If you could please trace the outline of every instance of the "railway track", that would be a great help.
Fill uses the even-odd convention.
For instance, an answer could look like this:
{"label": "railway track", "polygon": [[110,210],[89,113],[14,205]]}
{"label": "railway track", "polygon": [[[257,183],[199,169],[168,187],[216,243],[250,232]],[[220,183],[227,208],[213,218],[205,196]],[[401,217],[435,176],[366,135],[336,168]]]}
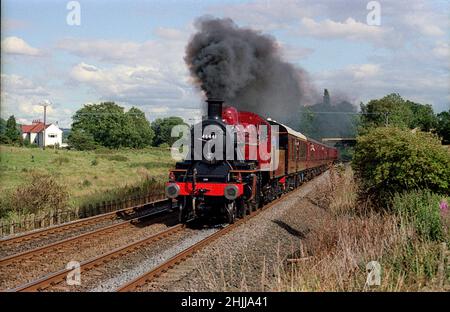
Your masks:
{"label": "railway track", "polygon": [[[154,213],[151,213],[118,223],[79,235],[72,237],[59,241],[43,246],[8,256],[0,259],[0,267],[10,264],[10,263],[22,261],[47,253],[51,253],[57,249],[61,250],[65,245],[72,244],[80,240],[89,239],[94,239],[102,235],[107,235],[115,232],[119,230],[133,225],[141,219],[153,216],[162,212],[158,212]],[[153,220],[157,222],[162,220]],[[164,216],[159,219],[166,218]]]}
{"label": "railway track", "polygon": [[[163,285],[164,281],[171,279],[170,274],[175,275],[179,272],[187,272],[193,269],[193,266],[187,263],[189,259],[214,241],[236,228],[245,223],[265,210],[270,208],[281,201],[295,195],[291,193],[283,196],[269,203],[242,219],[238,219],[235,223],[218,230],[212,234],[208,234],[206,238],[201,237],[201,240],[190,244],[189,247],[181,247],[166,261],[161,264],[154,263],[151,270],[133,279],[136,273],[127,279],[131,281],[117,288],[116,291],[124,292],[145,290],[149,284]],[[88,259],[80,264],[80,271],[84,277],[91,275],[88,279],[98,282],[96,277],[103,278],[106,270],[112,270],[107,268],[117,258],[119,262],[126,263],[127,254],[132,258],[137,256],[132,252],[138,252],[144,249],[151,250],[156,242],[162,241],[178,234],[188,236],[188,234],[182,231],[187,229],[186,225],[178,224],[165,230],[125,245],[96,257]],[[92,290],[92,288],[86,288],[66,285],[65,280],[72,269],[62,269],[17,287],[9,289],[8,291],[26,292],[31,291],[57,291]],[[124,282],[116,283],[117,286]],[[123,267],[117,267],[123,271]],[[180,253],[177,251],[183,249]]]}
{"label": "railway track", "polygon": [[[97,269],[101,266],[110,261],[124,256],[148,245],[171,236],[186,228],[184,224],[178,224],[163,231],[140,240],[116,249],[108,253],[86,261],[80,264],[80,273],[84,274],[89,271]],[[18,292],[42,291],[54,289],[60,290],[65,288],[61,284],[65,282],[67,276],[72,269],[62,269],[62,270],[55,272],[36,280],[18,287],[9,291]]]}
{"label": "railway track", "polygon": [[219,238],[245,223],[265,210],[270,208],[281,201],[294,194],[287,194],[267,204],[260,209],[253,212],[244,218],[238,220],[234,223],[229,225],[209,236],[189,247],[179,253],[158,266],[129,282],[123,285],[116,290],[118,292],[126,292],[142,290],[148,284],[157,282],[158,278],[164,276],[166,280],[171,280],[170,272],[174,272],[175,273],[189,271],[191,267],[184,270],[180,266],[185,263],[188,259]]}
{"label": "railway track", "polygon": [[103,255],[123,246],[137,241],[144,237],[147,237],[164,230],[178,223],[176,212],[167,214],[162,213],[158,216],[141,217],[84,234],[45,246],[41,247],[5,258],[0,260],[0,289],[10,289],[39,278],[45,274],[59,270],[66,267],[67,263],[74,261],[81,262],[99,255]]}
{"label": "railway track", "polygon": [[87,232],[95,232],[91,229],[108,230],[108,227],[114,228],[110,223],[118,219],[126,220],[119,222],[125,224],[127,221],[136,219],[145,215],[149,209],[153,208],[153,212],[158,213],[168,208],[168,200],[164,199],[150,203],[126,208],[112,212],[107,213],[59,225],[30,232],[16,236],[8,237],[0,240],[0,252],[3,257],[0,261],[0,265],[4,261],[11,261],[6,258],[10,258],[14,254],[23,253],[23,257],[30,249],[34,249],[38,246],[44,247],[50,241],[56,244],[62,237],[68,239],[72,237],[76,238]]}

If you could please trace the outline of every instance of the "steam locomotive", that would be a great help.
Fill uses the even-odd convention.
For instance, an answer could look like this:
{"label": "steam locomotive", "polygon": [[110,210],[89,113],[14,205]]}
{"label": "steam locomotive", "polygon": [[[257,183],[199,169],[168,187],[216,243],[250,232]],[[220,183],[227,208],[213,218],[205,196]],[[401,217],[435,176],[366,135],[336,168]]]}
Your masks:
{"label": "steam locomotive", "polygon": [[239,111],[231,106],[225,106],[222,100],[214,99],[207,99],[208,113],[202,122],[192,127],[191,131],[189,152],[184,160],[176,163],[175,169],[171,170],[165,190],[167,197],[172,199],[173,209],[178,209],[180,222],[186,222],[200,218],[223,218],[225,222],[232,223],[237,219],[252,212],[302,184],[323,171],[338,158],[338,150],[311,139],[283,124],[270,119],[266,119],[252,112]]}

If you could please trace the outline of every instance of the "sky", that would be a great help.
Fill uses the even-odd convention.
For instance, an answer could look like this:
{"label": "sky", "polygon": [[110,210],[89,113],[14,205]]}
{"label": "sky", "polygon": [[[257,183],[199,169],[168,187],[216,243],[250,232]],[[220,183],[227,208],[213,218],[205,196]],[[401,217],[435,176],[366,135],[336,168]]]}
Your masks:
{"label": "sky", "polygon": [[208,15],[221,18],[232,18],[238,26],[252,28],[271,35],[278,41],[283,58],[308,72],[317,90],[329,89],[331,96],[343,97],[356,105],[395,92],[407,99],[425,104],[431,104],[436,112],[450,109],[450,0],[383,0],[377,1],[355,0],[255,0],[251,1],[183,0],[82,0],[76,1],[54,0],[3,0],[1,4],[1,115],[3,119],[13,114],[19,122],[25,124],[42,117],[42,108],[39,104],[46,100],[51,102],[48,112],[48,122],[58,122],[61,127],[70,127],[73,114],[85,104],[106,101],[114,101],[127,109],[135,106],[144,111],[149,120],[170,116],[182,116],[187,122],[200,119],[203,96],[193,84],[183,59],[187,43],[195,31],[195,22],[198,17]]}

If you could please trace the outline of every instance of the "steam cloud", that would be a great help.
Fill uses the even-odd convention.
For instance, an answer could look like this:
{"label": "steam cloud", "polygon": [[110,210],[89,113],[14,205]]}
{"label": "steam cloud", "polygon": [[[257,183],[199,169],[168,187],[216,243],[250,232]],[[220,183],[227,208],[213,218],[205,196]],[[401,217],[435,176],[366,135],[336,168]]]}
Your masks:
{"label": "steam cloud", "polygon": [[273,37],[254,30],[239,27],[230,19],[219,19],[208,17],[201,17],[196,22],[196,27],[198,31],[191,39],[186,49],[185,61],[195,82],[205,93],[209,97],[221,98],[228,104],[236,107],[241,110],[251,111],[266,117],[270,117],[293,127],[297,127],[299,123],[299,112],[302,106],[316,103],[319,98],[307,74],[304,70],[282,60],[279,45]]}

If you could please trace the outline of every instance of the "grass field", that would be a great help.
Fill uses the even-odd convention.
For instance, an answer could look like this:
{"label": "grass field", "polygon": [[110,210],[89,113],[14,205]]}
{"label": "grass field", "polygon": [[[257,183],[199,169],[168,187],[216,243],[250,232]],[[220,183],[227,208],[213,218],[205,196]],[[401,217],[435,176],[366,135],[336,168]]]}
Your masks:
{"label": "grass field", "polygon": [[0,199],[10,195],[14,190],[28,182],[33,171],[51,175],[59,183],[67,187],[71,204],[76,205],[81,203],[90,197],[109,191],[139,184],[144,180],[151,178],[161,181],[167,179],[168,171],[174,164],[169,150],[160,148],[150,148],[139,150],[124,149],[120,150],[111,150],[105,149],[93,151],[77,151],[48,149],[44,150],[36,148],[24,148],[1,145],[0,150]]}

